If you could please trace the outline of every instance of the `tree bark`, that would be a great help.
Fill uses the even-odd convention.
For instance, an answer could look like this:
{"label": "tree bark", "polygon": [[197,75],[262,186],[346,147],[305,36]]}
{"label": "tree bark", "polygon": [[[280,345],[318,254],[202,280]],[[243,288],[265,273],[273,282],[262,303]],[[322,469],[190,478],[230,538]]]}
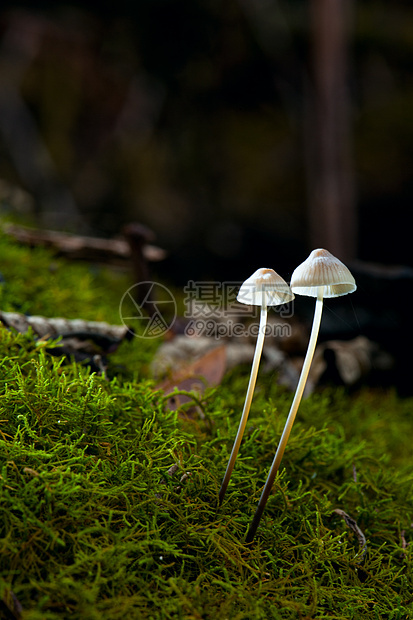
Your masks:
{"label": "tree bark", "polygon": [[311,82],[308,93],[307,134],[307,169],[309,200],[309,239],[311,248],[324,247],[343,260],[350,261],[356,257],[357,249],[357,225],[351,140],[350,102],[348,80],[348,58],[349,20],[351,9],[351,0],[311,0],[310,9],[311,39]]}

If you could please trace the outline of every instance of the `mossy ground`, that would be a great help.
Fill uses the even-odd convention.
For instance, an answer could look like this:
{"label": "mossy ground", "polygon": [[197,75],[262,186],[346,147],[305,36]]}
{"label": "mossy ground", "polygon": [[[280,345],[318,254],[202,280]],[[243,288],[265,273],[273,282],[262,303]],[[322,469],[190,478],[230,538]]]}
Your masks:
{"label": "mossy ground", "polygon": [[[413,619],[412,555],[413,511],[411,462],[411,400],[401,400],[392,392],[364,390],[354,395],[332,389],[317,393],[302,402],[281,469],[254,544],[249,548],[243,541],[258,500],[291,400],[291,394],[278,386],[274,376],[260,374],[244,442],[222,508],[216,510],[218,492],[237,427],[245,393],[249,368],[240,368],[226,376],[222,385],[206,393],[199,404],[204,416],[187,419],[166,409],[163,394],[154,390],[147,371],[157,343],[137,338],[121,346],[112,359],[107,378],[90,374],[88,368],[47,355],[45,342],[36,344],[30,334],[22,335],[0,328],[0,601],[14,596],[22,603],[24,620],[85,619],[223,620],[312,619]],[[119,322],[118,309],[121,296],[130,283],[123,276],[56,261],[46,252],[25,250],[1,238],[2,309],[42,314]],[[354,518],[368,541],[365,556],[356,535],[334,511],[338,507]],[[171,476],[167,473],[173,464],[179,465]],[[11,618],[3,604],[0,614]]]}

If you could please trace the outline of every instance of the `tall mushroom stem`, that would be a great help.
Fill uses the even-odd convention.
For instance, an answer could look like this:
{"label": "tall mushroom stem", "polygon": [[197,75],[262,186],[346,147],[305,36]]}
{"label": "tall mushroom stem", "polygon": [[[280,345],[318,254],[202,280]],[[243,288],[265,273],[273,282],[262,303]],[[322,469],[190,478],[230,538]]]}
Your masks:
{"label": "tall mushroom stem", "polygon": [[308,346],[304,362],[295,394],[285,426],[273,461],[252,522],[246,537],[246,543],[252,542],[259,524],[283,456],[301,399],[303,394],[315,349],[320,326],[323,307],[323,300],[324,286],[319,286],[317,292],[317,298],[312,328]]}
{"label": "tall mushroom stem", "polygon": [[262,293],[262,301],[260,317],[259,332],[258,334],[247,392],[243,410],[239,426],[227,467],[221,486],[219,494],[219,506],[224,498],[240,446],[246,425],[249,413],[257,377],[260,359],[262,352],[265,335],[265,331],[267,320],[267,304],[264,290]]}

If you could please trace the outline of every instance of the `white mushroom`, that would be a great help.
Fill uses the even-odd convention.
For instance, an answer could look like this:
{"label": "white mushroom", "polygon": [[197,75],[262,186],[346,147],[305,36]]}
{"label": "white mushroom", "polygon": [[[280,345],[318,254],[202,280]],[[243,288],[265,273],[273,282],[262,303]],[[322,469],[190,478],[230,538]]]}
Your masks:
{"label": "white mushroom", "polygon": [[272,269],[260,268],[241,285],[237,298],[240,303],[261,306],[260,324],[245,402],[237,434],[219,493],[219,503],[221,504],[225,495],[242,439],[247,421],[254,391],[265,334],[267,319],[267,307],[280,305],[291,301],[294,297],[288,284]]}
{"label": "white mushroom", "polygon": [[308,258],[293,271],[290,285],[293,292],[302,295],[316,297],[316,305],[311,333],[307,350],[296,391],[284,429],[252,522],[246,538],[247,544],[253,540],[274,481],[280,465],[299,405],[302,397],[315,349],[321,321],[324,297],[335,297],[344,295],[355,291],[357,287],[354,278],[346,266],[325,249],[317,249],[312,251]]}

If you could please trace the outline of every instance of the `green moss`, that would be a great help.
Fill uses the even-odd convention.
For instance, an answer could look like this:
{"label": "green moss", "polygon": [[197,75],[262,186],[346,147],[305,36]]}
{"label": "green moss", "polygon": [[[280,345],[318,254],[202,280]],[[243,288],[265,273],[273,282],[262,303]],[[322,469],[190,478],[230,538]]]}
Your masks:
{"label": "green moss", "polygon": [[[204,415],[187,418],[166,409],[163,394],[154,391],[145,369],[157,343],[138,339],[118,351],[108,379],[91,374],[87,368],[48,356],[45,343],[35,343],[30,335],[20,335],[1,328],[0,343],[0,600],[10,600],[11,591],[22,605],[24,620],[85,619],[215,620],[360,618],[370,620],[412,618],[412,536],[413,508],[408,429],[412,400],[399,400],[394,393],[365,390],[352,397],[337,389],[316,394],[303,402],[254,545],[247,547],[243,542],[288,412],[292,394],[276,385],[275,377],[260,374],[247,430],[223,506],[217,511],[218,491],[240,417],[249,369],[238,369],[227,375],[222,384],[196,402]],[[110,274],[60,262],[50,277],[51,256],[44,252],[30,252],[4,242],[0,250],[4,308],[48,315],[78,316],[116,321],[117,304],[128,283]],[[354,518],[367,539],[367,554],[361,549],[357,536],[336,512],[337,507]]]}

